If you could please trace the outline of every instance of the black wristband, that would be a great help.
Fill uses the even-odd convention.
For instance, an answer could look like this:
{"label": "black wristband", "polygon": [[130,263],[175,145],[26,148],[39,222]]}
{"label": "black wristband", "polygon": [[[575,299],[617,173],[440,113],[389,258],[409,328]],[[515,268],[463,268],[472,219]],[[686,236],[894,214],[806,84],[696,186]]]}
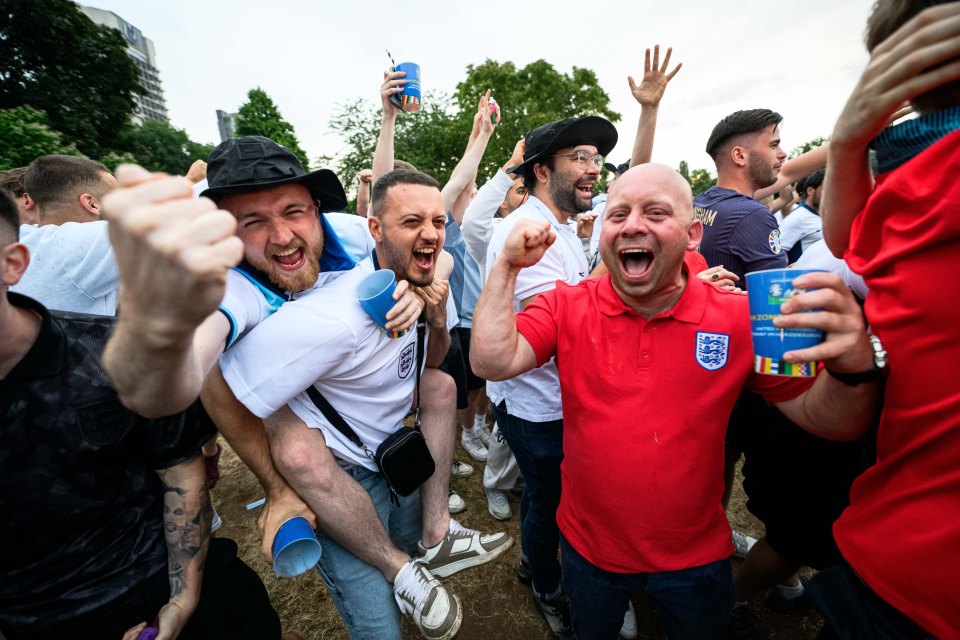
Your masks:
{"label": "black wristband", "polygon": [[882,380],[883,376],[882,369],[878,367],[874,367],[864,371],[853,373],[841,373],[824,368],[827,373],[837,380],[848,386],[857,386],[863,383],[873,382]]}

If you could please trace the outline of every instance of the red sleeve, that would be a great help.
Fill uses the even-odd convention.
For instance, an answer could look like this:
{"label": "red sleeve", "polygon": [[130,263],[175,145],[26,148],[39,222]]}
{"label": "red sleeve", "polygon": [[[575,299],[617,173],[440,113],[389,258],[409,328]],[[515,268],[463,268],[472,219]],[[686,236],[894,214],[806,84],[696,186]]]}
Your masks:
{"label": "red sleeve", "polygon": [[[747,386],[750,390],[763,396],[766,401],[771,404],[791,400],[807,391],[815,381],[815,377],[792,377],[761,374],[752,371],[747,381]],[[821,364],[819,375],[824,375]]]}
{"label": "red sleeve", "polygon": [[698,251],[685,251],[684,261],[687,267],[689,275],[694,276],[703,271],[709,268],[706,260]]}
{"label": "red sleeve", "polygon": [[518,330],[531,346],[536,354],[539,367],[555,355],[558,335],[557,288],[542,293],[520,313],[516,315],[516,323]]}

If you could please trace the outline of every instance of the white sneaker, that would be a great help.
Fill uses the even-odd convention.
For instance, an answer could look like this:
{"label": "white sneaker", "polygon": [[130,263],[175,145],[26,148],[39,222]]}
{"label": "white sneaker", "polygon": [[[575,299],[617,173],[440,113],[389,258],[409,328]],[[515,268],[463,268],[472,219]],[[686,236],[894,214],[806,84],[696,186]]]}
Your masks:
{"label": "white sneaker", "polygon": [[758,540],[740,531],[732,530],[732,539],[735,549],[733,555],[738,558],[743,559]]}
{"label": "white sneaker", "polygon": [[488,455],[488,451],[482,442],[481,438],[476,429],[468,429],[464,428],[462,431],[461,444],[470,457],[479,462],[486,462]]}
{"label": "white sneaker", "polygon": [[475,469],[470,465],[459,460],[453,460],[451,474],[456,477],[468,477],[472,475]]}
{"label": "white sneaker", "polygon": [[454,514],[462,512],[466,509],[466,504],[462,497],[457,494],[453,489],[449,489],[448,494],[448,507],[449,513]]}
{"label": "white sneaker", "polygon": [[428,549],[418,543],[419,551],[418,560],[422,560],[433,575],[444,578],[468,568],[489,562],[508,550],[513,545],[513,538],[504,532],[485,535],[479,532],[465,527],[451,517],[448,533],[440,542]]}
{"label": "white sneaker", "polygon": [[218,512],[211,506],[212,516],[211,529],[211,533],[216,532],[222,525],[222,519]]}
{"label": "white sneaker", "polygon": [[488,510],[493,517],[498,520],[507,520],[511,518],[512,514],[511,508],[506,494],[504,491],[496,489],[485,489],[488,502]]}
{"label": "white sneaker", "polygon": [[492,435],[491,429],[484,423],[483,425],[475,425],[474,430],[479,436],[481,441],[485,447],[489,448]]}
{"label": "white sneaker", "polygon": [[427,640],[448,640],[454,637],[458,631],[462,622],[462,611],[459,599],[454,595],[449,593],[418,559],[404,565],[398,573],[393,584],[395,598],[402,613],[409,616]]}
{"label": "white sneaker", "polygon": [[622,626],[619,635],[625,640],[635,640],[638,636],[638,628],[636,614],[632,601],[631,601],[625,614]]}

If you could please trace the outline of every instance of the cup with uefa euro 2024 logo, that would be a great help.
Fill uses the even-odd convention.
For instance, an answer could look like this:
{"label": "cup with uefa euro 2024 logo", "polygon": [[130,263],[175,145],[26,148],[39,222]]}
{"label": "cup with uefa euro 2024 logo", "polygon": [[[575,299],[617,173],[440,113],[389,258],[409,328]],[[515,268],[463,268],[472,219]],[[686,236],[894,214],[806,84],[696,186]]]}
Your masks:
{"label": "cup with uefa euro 2024 logo", "polygon": [[395,71],[402,72],[406,74],[404,78],[407,82],[403,86],[403,91],[398,94],[391,95],[390,100],[404,112],[418,112],[421,108],[421,70],[418,64],[410,62],[401,62],[395,66]]}
{"label": "cup with uefa euro 2024 logo", "polygon": [[790,363],[783,360],[784,352],[811,347],[824,342],[823,330],[808,328],[779,328],[773,325],[773,319],[781,314],[780,307],[785,301],[807,290],[793,288],[792,281],[802,274],[817,272],[818,270],[784,269],[773,269],[746,273],[746,280],[750,312],[755,371],[762,374],[797,377],[811,377],[817,374],[817,362]]}

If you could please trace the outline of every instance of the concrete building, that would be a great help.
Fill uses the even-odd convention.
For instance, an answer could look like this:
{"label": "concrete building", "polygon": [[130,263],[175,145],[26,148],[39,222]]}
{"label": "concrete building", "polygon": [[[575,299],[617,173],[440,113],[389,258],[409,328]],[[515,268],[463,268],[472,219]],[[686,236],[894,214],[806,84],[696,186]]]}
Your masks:
{"label": "concrete building", "polygon": [[238,114],[236,113],[229,113],[219,109],[216,112],[217,116],[218,126],[221,142],[225,141],[236,136],[235,132],[236,122]]}
{"label": "concrete building", "polygon": [[167,111],[156,63],[154,44],[149,38],[144,37],[140,29],[127,22],[115,13],[87,6],[78,5],[81,11],[91,19],[94,23],[116,29],[121,32],[127,43],[126,51],[137,67],[140,75],[140,81],[145,93],[136,97],[138,108],[132,119],[138,125],[148,120],[168,121]]}

